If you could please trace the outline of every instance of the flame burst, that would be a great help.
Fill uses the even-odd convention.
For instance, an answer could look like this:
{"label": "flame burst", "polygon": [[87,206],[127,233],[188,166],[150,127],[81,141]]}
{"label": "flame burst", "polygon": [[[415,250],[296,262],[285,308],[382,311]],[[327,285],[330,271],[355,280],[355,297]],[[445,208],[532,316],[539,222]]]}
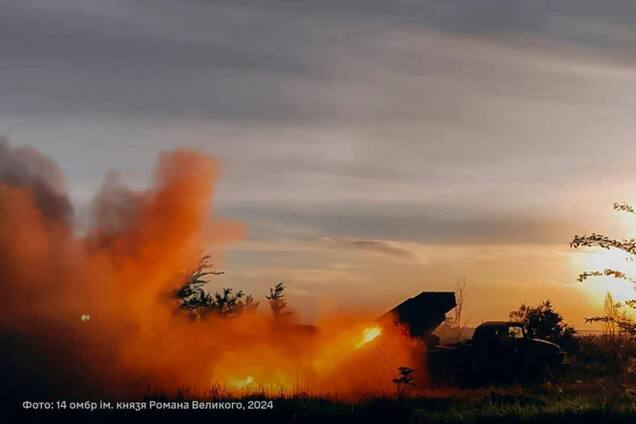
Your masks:
{"label": "flame burst", "polygon": [[[291,322],[278,322],[259,309],[228,320],[213,316],[196,322],[176,310],[172,293],[182,284],[184,273],[194,265],[200,251],[219,248],[224,242],[241,238],[241,225],[209,218],[217,164],[210,158],[185,149],[161,154],[151,189],[135,191],[108,179],[93,201],[93,225],[81,236],[71,227],[70,203],[62,188],[56,165],[32,149],[13,148],[0,140],[0,296],[5,306],[0,311],[0,327],[21,336],[33,352],[48,352],[47,374],[56,373],[67,388],[78,393],[104,393],[120,397],[137,397],[149,387],[159,387],[171,394],[182,388],[201,388],[205,394],[213,385],[219,385],[228,393],[243,393],[248,390],[279,394],[309,393],[319,395],[358,396],[365,392],[391,392],[393,369],[399,366],[418,368],[419,346],[396,330],[363,323],[357,318],[338,316],[322,319],[313,332]],[[34,374],[27,380],[36,381],[41,376],[32,364],[19,372]],[[361,349],[372,340],[379,349]],[[90,315],[90,321],[76,319],[83,314]]]}
{"label": "flame burst", "polygon": [[355,347],[357,349],[359,349],[365,345],[369,343],[378,337],[382,334],[382,329],[378,326],[374,326],[376,327],[367,328],[363,330],[362,336],[359,341],[356,342]]}
{"label": "flame burst", "polygon": [[[276,323],[268,330],[270,339],[256,345],[247,344],[224,354],[214,362],[211,371],[213,381],[232,394],[243,394],[250,391],[269,394],[289,396],[299,393],[356,398],[362,395],[394,393],[395,388],[391,381],[395,369],[403,363],[421,369],[418,359],[422,356],[421,346],[407,337],[396,327],[365,324],[349,317],[333,317],[328,321],[321,322],[314,333],[308,334],[292,324],[281,327]],[[378,349],[364,349],[372,342]]]}

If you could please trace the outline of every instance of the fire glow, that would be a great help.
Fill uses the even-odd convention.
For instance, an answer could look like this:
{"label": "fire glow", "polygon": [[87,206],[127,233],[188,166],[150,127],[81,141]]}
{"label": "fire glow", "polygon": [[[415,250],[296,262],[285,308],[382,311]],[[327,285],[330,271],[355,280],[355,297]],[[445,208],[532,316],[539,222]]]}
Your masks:
{"label": "fire glow", "polygon": [[232,386],[238,389],[245,389],[247,388],[254,383],[254,379],[251,375],[241,379],[234,379],[230,381],[231,386]]}
{"label": "fire glow", "polygon": [[[422,347],[396,329],[375,324],[355,316],[322,317],[312,331],[292,321],[278,322],[263,307],[229,318],[214,316],[194,321],[176,309],[173,294],[197,260],[199,252],[211,249],[217,253],[224,242],[241,239],[242,225],[209,217],[217,165],[211,158],[191,151],[179,150],[161,155],[151,189],[136,192],[113,180],[107,180],[94,199],[92,226],[80,237],[71,226],[70,203],[59,182],[61,173],[52,162],[32,149],[17,149],[0,142],[0,153],[13,168],[10,181],[0,180],[0,264],[0,294],[8,306],[0,311],[0,324],[28,338],[38,352],[51,352],[51,369],[61,376],[73,375],[74,386],[85,393],[93,389],[121,397],[139,396],[140,387],[159,387],[171,394],[182,388],[199,388],[206,393],[213,387],[221,387],[224,393],[241,394],[250,391],[289,395],[302,392],[317,395],[358,396],[363,392],[394,392],[391,380],[395,368],[402,366],[418,368]],[[371,342],[379,349],[364,349]],[[90,320],[77,318],[83,315],[90,316]]]}

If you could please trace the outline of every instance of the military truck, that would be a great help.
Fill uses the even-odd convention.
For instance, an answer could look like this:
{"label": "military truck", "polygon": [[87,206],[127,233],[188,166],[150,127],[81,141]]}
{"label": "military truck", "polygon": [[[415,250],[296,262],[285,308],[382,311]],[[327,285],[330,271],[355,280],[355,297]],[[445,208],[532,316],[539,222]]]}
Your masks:
{"label": "military truck", "polygon": [[567,354],[556,344],[542,339],[529,337],[524,325],[518,322],[504,321],[490,321],[483,323],[476,328],[472,339],[460,343],[434,346],[429,349],[427,358],[432,379],[439,382],[470,383],[482,383],[496,381],[532,381],[552,379],[567,366]]}
{"label": "military truck", "polygon": [[406,326],[411,337],[421,338],[428,346],[426,358],[431,379],[435,382],[446,384],[477,384],[495,381],[527,381],[552,379],[566,366],[567,360],[565,352],[557,344],[541,339],[529,337],[523,323],[507,321],[494,321],[484,322],[475,329],[472,339],[459,343],[440,345],[439,340],[432,333],[445,319],[445,314],[456,306],[454,292],[423,292],[418,295],[400,304],[387,313],[384,318],[392,317],[395,323]]}

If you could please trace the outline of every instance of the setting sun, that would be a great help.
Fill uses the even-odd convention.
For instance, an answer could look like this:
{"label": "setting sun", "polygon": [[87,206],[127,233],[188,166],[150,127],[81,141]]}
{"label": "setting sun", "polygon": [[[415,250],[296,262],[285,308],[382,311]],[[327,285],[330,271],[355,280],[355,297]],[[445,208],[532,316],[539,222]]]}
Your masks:
{"label": "setting sun", "polygon": [[[636,262],[631,259],[625,252],[614,249],[595,249],[591,250],[577,252],[572,255],[572,265],[575,270],[580,273],[585,272],[600,271],[602,272],[607,269],[619,271],[625,273],[627,277],[636,275]],[[604,298],[607,292],[611,293],[613,297],[616,301],[623,302],[627,300],[636,298],[636,291],[632,282],[608,276],[593,276],[580,283],[580,289],[594,297],[600,300]]]}

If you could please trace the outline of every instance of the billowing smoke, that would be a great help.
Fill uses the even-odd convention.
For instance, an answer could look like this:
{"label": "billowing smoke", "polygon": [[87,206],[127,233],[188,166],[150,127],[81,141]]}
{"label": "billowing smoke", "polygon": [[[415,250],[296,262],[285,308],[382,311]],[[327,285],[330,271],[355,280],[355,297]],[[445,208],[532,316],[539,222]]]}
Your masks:
{"label": "billowing smoke", "polygon": [[310,332],[306,327],[274,321],[262,308],[230,319],[213,315],[204,320],[194,320],[177,308],[174,294],[203,251],[218,251],[225,242],[241,238],[243,228],[235,222],[217,220],[212,213],[212,196],[218,169],[213,159],[192,151],[182,149],[160,154],[150,189],[139,191],[130,190],[111,175],[94,198],[90,228],[80,236],[71,228],[72,209],[64,190],[62,174],[53,162],[31,148],[13,147],[3,140],[0,144],[0,297],[4,305],[0,310],[0,329],[5,347],[3,361],[14,394],[42,391],[41,395],[64,394],[76,396],[103,394],[112,397],[138,396],[151,389],[171,393],[182,387],[204,393],[214,387],[233,393],[245,389],[301,391],[325,394],[348,393],[370,388],[369,382],[390,390],[392,367],[412,364],[412,354],[417,350],[413,342],[397,333],[385,330],[373,348],[364,346],[373,340],[360,340],[361,334],[380,335],[379,330],[364,330],[369,324],[354,318],[330,318]]}
{"label": "billowing smoke", "polygon": [[7,186],[28,188],[37,207],[48,219],[67,222],[72,212],[70,202],[64,191],[64,184],[62,174],[54,163],[46,157],[30,147],[12,147],[5,138],[0,136],[0,184]]}

